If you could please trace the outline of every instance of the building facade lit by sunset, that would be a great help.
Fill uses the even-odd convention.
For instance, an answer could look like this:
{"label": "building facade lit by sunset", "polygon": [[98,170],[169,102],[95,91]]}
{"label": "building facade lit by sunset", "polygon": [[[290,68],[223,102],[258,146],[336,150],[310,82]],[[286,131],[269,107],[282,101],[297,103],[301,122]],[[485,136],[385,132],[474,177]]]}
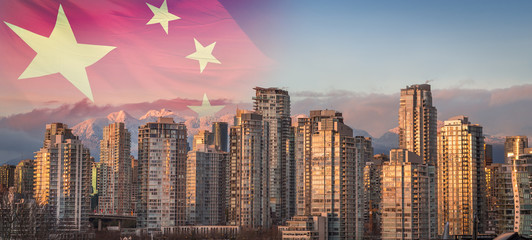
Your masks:
{"label": "building facade lit by sunset", "polygon": [[444,225],[449,222],[449,235],[473,235],[475,232],[475,224],[478,223],[477,232],[484,232],[484,228],[486,219],[485,192],[484,140],[482,126],[470,123],[467,117],[463,116],[457,116],[445,121],[438,135],[438,204],[438,233],[442,236],[444,229]]}
{"label": "building facade lit by sunset", "polygon": [[428,165],[423,163],[423,159],[414,153],[404,149],[392,149],[390,152],[390,161],[383,163],[382,176],[382,202],[381,206],[382,216],[382,233],[381,238],[385,240],[408,239],[423,239],[429,236],[429,193],[427,187],[429,183]]}
{"label": "building facade lit by sunset", "polygon": [[7,189],[10,187],[13,187],[15,183],[15,176],[14,178],[16,166],[6,164],[1,166],[0,167],[0,185],[1,185]]}
{"label": "building facade lit by sunset", "polygon": [[262,120],[262,115],[257,113],[238,109],[235,118],[235,125],[230,128],[230,147],[229,172],[228,182],[229,186],[227,209],[228,213],[228,224],[230,225],[253,228],[269,228],[271,223],[270,214],[269,187],[269,181],[268,174],[269,172],[268,149],[269,139],[268,122]]}
{"label": "building facade lit by sunset", "polygon": [[525,237],[532,238],[532,167],[532,148],[528,148],[528,136],[507,136],[505,143],[505,156],[506,164],[511,168],[511,182],[513,197],[513,231],[518,233]]}
{"label": "building facade lit by sunset", "polygon": [[353,136],[353,130],[348,126],[344,124],[342,115],[330,110],[319,111],[312,111],[311,117],[316,116],[312,114],[326,115],[326,117],[315,122],[317,127],[312,134],[311,141],[311,161],[310,165],[311,171],[311,200],[310,207],[311,215],[316,216],[321,216],[327,218],[328,239],[355,239],[356,234],[356,153],[355,140]]}
{"label": "building facade lit by sunset", "polygon": [[24,197],[31,198],[33,197],[34,177],[34,159],[26,159],[18,163],[15,169],[15,173],[14,180],[15,184],[16,192],[23,195]]}
{"label": "building facade lit by sunset", "polygon": [[508,164],[513,164],[513,160],[519,157],[520,154],[524,154],[525,152],[525,148],[528,148],[528,137],[526,136],[507,136],[505,140],[505,145],[504,143],[505,151],[505,163]]}
{"label": "building facade lit by sunset", "polygon": [[228,146],[229,146],[228,142],[229,140],[228,135],[228,131],[229,127],[227,122],[213,122],[212,125],[212,132],[214,135],[214,145],[220,150],[226,152],[228,152]]}
{"label": "building facade lit by sunset", "polygon": [[219,150],[213,145],[209,145],[196,143],[195,148],[188,152],[186,171],[186,210],[187,216],[186,223],[189,225],[224,225],[226,218],[225,208],[226,206],[226,172],[228,157],[228,153]]}
{"label": "building facade lit by sunset", "polygon": [[35,152],[34,183],[34,197],[37,203],[43,205],[48,205],[57,221],[58,230],[73,231],[84,231],[89,227],[88,216],[90,212],[91,165],[89,149],[82,144],[78,137],[72,134],[72,130],[65,124],[59,123],[46,124],[46,128],[43,147],[39,151]]}
{"label": "building facade lit by sunset", "polygon": [[512,165],[496,163],[485,166],[486,192],[486,205],[485,210],[488,216],[486,222],[486,231],[494,232],[499,235],[509,232],[513,232],[514,226],[514,207],[512,177]]}
{"label": "building facade lit by sunset", "polygon": [[139,195],[137,206],[137,226],[150,232],[160,232],[166,227],[170,227],[178,225],[184,225],[186,217],[186,187],[186,181],[185,177],[186,171],[187,147],[187,129],[184,123],[175,123],[172,118],[167,118],[161,117],[155,122],[147,123],[139,127],[138,153]]}
{"label": "building facade lit by sunset", "polygon": [[131,207],[131,176],[132,172],[130,154],[131,133],[125,127],[124,122],[113,123],[103,128],[103,138],[100,142],[100,165],[99,169],[100,185],[98,191],[99,197],[98,202],[99,214],[120,215],[129,215],[134,211]]}
{"label": "building facade lit by sunset", "polygon": [[366,162],[366,166],[364,168],[364,199],[365,203],[364,218],[364,234],[365,238],[381,238],[381,222],[382,210],[381,206],[382,200],[382,177],[383,164],[390,161],[389,156],[385,154],[378,154],[373,157],[373,160]]}
{"label": "building facade lit by sunset", "polygon": [[400,96],[399,119],[399,148],[407,150],[418,154],[429,167],[429,183],[428,187],[429,195],[429,215],[429,238],[437,238],[437,207],[438,203],[437,194],[436,172],[437,146],[437,111],[432,102],[432,97],[431,86],[428,84],[420,84],[405,87],[407,88],[401,90]]}
{"label": "building facade lit by sunset", "polygon": [[294,147],[290,145],[291,114],[290,116],[290,98],[288,91],[276,88],[265,88],[257,87],[253,89],[257,92],[253,98],[254,102],[254,111],[262,115],[263,121],[268,122],[269,128],[268,133],[269,145],[268,143],[269,159],[269,195],[270,206],[272,214],[271,218],[273,223],[280,223],[288,219],[295,214],[296,209],[295,196],[295,166],[292,152]]}

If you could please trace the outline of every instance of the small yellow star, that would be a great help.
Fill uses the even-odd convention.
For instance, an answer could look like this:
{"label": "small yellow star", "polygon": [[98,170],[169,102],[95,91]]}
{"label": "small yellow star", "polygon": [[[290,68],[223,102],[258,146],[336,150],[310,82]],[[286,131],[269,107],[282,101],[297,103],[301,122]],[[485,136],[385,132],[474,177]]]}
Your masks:
{"label": "small yellow star", "polygon": [[192,110],[197,113],[199,118],[203,117],[204,116],[212,116],[223,108],[224,108],[224,105],[212,106],[211,105],[209,100],[208,99],[206,94],[204,94],[203,100],[201,106],[186,106],[188,107]]}
{"label": "small yellow star", "polygon": [[213,43],[205,47],[196,39],[194,37],[196,52],[187,56],[186,58],[192,59],[194,60],[198,60],[200,65],[200,72],[201,74],[206,67],[208,63],[214,63],[221,64],[221,62],[216,59],[212,54],[212,52],[215,46],[216,42]]}
{"label": "small yellow star", "polygon": [[171,21],[181,19],[181,18],[173,14],[168,12],[168,8],[167,5],[166,0],[164,0],[164,1],[160,8],[158,8],[148,3],[147,4],[150,9],[153,13],[154,15],[151,20],[146,25],[160,23],[164,30],[165,30],[166,34],[168,34],[168,22]]}

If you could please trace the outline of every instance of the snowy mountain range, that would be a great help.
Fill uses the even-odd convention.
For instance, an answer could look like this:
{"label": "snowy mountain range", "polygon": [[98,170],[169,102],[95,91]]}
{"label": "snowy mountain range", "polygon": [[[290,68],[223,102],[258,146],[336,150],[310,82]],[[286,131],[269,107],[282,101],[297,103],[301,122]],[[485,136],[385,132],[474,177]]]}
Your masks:
{"label": "snowy mountain range", "polygon": [[[91,118],[76,125],[72,128],[75,135],[79,136],[82,141],[90,150],[93,157],[99,162],[99,143],[103,136],[103,128],[108,125],[115,122],[124,122],[126,127],[131,133],[131,154],[136,157],[138,149],[138,127],[149,122],[156,122],[158,117],[172,117],[175,122],[184,122],[188,131],[189,140],[200,130],[210,130],[213,122],[221,121],[228,122],[230,126],[234,123],[234,114],[227,114],[214,117],[205,117],[199,118],[195,116],[179,114],[164,108],[160,110],[150,110],[140,117],[136,118],[124,111],[113,112],[102,118]],[[373,137],[366,131],[358,129],[354,129],[354,136],[359,136],[372,137],[375,154],[380,153],[384,153],[388,154],[389,150],[398,146],[398,127],[388,131],[378,138]],[[493,137],[486,134],[486,142],[493,145],[494,155],[494,159],[502,158],[504,141],[504,137]],[[296,123],[298,117],[304,117],[305,115],[299,114],[292,117],[292,122]]]}
{"label": "snowy mountain range", "polygon": [[72,128],[74,134],[78,136],[82,141],[90,150],[91,154],[98,162],[99,160],[99,143],[103,136],[103,128],[108,125],[115,122],[124,122],[126,128],[131,132],[131,154],[136,157],[138,149],[138,127],[149,122],[156,122],[159,117],[169,117],[173,118],[175,122],[183,122],[187,127],[189,137],[197,134],[199,130],[210,130],[211,128],[212,122],[221,121],[228,122],[230,125],[233,124],[233,119],[234,115],[228,114],[217,117],[205,117],[199,118],[192,116],[181,116],[167,109],[162,109],[160,110],[151,110],[139,118],[136,118],[124,111],[114,112],[107,115],[107,117],[97,118],[92,118],[84,121],[76,125]]}

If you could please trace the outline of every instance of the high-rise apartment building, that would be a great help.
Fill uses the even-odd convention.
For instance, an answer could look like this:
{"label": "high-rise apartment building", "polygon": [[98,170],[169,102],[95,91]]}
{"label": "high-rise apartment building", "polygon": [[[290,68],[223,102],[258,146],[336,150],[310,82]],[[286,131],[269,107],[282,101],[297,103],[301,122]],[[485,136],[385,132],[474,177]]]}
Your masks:
{"label": "high-rise apartment building", "polygon": [[220,150],[226,152],[228,152],[228,131],[229,127],[227,122],[213,122],[212,127],[212,132],[214,135],[214,145]]}
{"label": "high-rise apartment building", "polygon": [[214,143],[214,134],[206,130],[200,130],[197,134],[193,136],[192,150],[196,150],[198,145],[213,145]]}
{"label": "high-rise apartment building", "polygon": [[13,187],[15,183],[15,172],[16,166],[12,165],[5,164],[1,166],[0,167],[0,185],[3,185],[7,190],[9,187]]}
{"label": "high-rise apartment building", "polygon": [[407,88],[401,90],[399,113],[399,148],[413,152],[423,158],[425,164],[429,164],[429,182],[428,186],[429,190],[429,238],[433,239],[437,237],[437,228],[438,224],[437,219],[437,182],[436,177],[437,143],[437,111],[432,102],[431,86],[428,84],[420,84],[405,87]]}
{"label": "high-rise apartment building", "polygon": [[228,153],[217,149],[214,145],[197,144],[192,151],[188,152],[186,182],[186,202],[187,224],[196,225],[225,225],[226,192],[226,169],[228,157]]}
{"label": "high-rise apartment building", "polygon": [[296,183],[295,181],[296,199],[296,214],[299,216],[306,216],[310,215],[311,179],[310,181],[311,173],[311,138],[313,130],[311,118],[299,118],[298,123],[294,130],[295,138],[295,144],[294,148],[295,156],[295,175]]}
{"label": "high-rise apartment building", "polygon": [[185,124],[181,123],[175,123],[172,118],[167,118],[161,117],[155,122],[147,123],[139,127],[138,154],[138,162],[139,196],[137,204],[137,226],[144,229],[148,232],[164,232],[165,228],[170,227],[184,225],[186,217],[186,181],[185,177],[186,171],[187,147],[187,130]]}
{"label": "high-rise apartment building", "polygon": [[228,185],[229,183],[228,200],[228,224],[238,226],[253,228],[269,228],[271,223],[270,216],[269,187],[269,177],[268,146],[269,142],[268,137],[268,122],[264,121],[259,113],[241,110],[237,110],[237,114],[235,118],[235,126],[230,127],[230,151]]}
{"label": "high-rise apartment building", "polygon": [[478,224],[477,232],[484,232],[485,218],[485,185],[484,146],[484,137],[482,131],[482,126],[470,123],[467,117],[463,116],[458,116],[445,121],[438,136],[439,143],[438,146],[438,203],[438,231],[441,236],[443,233],[444,225],[449,222],[449,235],[475,235],[475,224]]}
{"label": "high-rise apartment building", "polygon": [[131,194],[130,198],[132,213],[136,215],[137,209],[137,205],[139,194],[139,188],[138,167],[138,160],[133,157],[135,156],[130,156],[131,166],[131,174],[130,183],[131,181],[130,190]]}
{"label": "high-rise apartment building", "polygon": [[311,198],[310,207],[311,215],[327,217],[328,239],[355,239],[356,234],[356,153],[355,140],[353,136],[353,130],[343,123],[343,117],[335,112],[332,118],[329,111],[325,111],[320,113],[327,116],[315,122],[317,127],[312,134],[311,139],[311,164],[310,162],[311,174],[310,178],[311,184]]}
{"label": "high-rise apartment building", "polygon": [[413,85],[401,90],[399,114],[399,148],[408,150],[421,156],[426,164],[436,165],[437,153],[437,110],[432,104],[432,99],[431,88],[429,84],[421,84],[419,85]]}
{"label": "high-rise apartment building", "polygon": [[33,177],[34,173],[34,159],[26,159],[18,163],[15,170],[15,175],[14,180],[17,193],[22,194],[24,197],[29,199],[33,197],[33,193],[34,181]]}
{"label": "high-rise apartment building", "polygon": [[382,212],[381,208],[382,196],[382,176],[383,164],[390,161],[389,156],[385,154],[378,154],[374,156],[372,161],[367,161],[364,170],[364,199],[365,203],[364,220],[365,225],[364,232],[365,239],[376,239],[381,237],[381,220]]}
{"label": "high-rise apartment building", "polygon": [[269,199],[273,223],[280,223],[287,220],[295,214],[296,205],[295,202],[295,166],[293,157],[293,148],[290,144],[291,134],[290,97],[286,90],[275,88],[266,88],[256,87],[256,96],[253,98],[254,102],[254,109],[257,113],[262,115],[263,121],[268,122],[269,127],[268,136],[269,142],[268,146],[269,156],[269,188]]}
{"label": "high-rise apartment building", "polygon": [[525,148],[528,148],[528,140],[527,136],[508,136],[506,137],[505,146],[505,163],[508,164],[512,164],[514,159],[515,159],[520,155],[525,153]]}
{"label": "high-rise apartment building", "polygon": [[355,209],[355,239],[362,239],[364,236],[364,215],[366,208],[365,196],[364,179],[364,170],[367,162],[371,162],[373,159],[373,154],[372,139],[368,137],[358,136],[354,136],[356,152],[355,161],[355,200],[356,204]]}
{"label": "high-rise apartment building", "polygon": [[385,163],[383,167],[382,174],[382,239],[390,240],[395,239],[423,239],[429,236],[429,215],[428,190],[427,185],[429,184],[428,165],[423,163],[423,159],[414,153],[404,149],[392,149],[390,152],[390,161]]}
{"label": "high-rise apartment building", "polygon": [[66,125],[61,123],[46,124],[45,137],[43,147],[35,153],[34,182],[34,197],[37,203],[43,205],[48,205],[51,209],[57,220],[57,225],[59,230],[70,231],[82,231],[87,229],[89,225],[88,218],[90,211],[91,165],[89,149],[84,146],[78,138],[72,134],[72,130]]}
{"label": "high-rise apartment building", "polygon": [[514,207],[514,226],[513,231],[518,233],[523,237],[528,238],[532,238],[532,153],[530,148],[527,154],[521,154],[513,160],[512,169],[512,179]]}
{"label": "high-rise apartment building", "polygon": [[133,210],[131,207],[131,177],[132,171],[130,155],[131,139],[131,134],[125,127],[124,122],[115,122],[103,128],[103,138],[100,142],[100,163],[99,174],[101,183],[98,190],[99,198],[98,202],[99,214],[118,215],[130,215]]}
{"label": "high-rise apartment building", "polygon": [[493,163],[485,167],[486,177],[486,203],[484,211],[487,211],[486,231],[494,232],[498,235],[510,232],[513,232],[514,224],[514,207],[512,179],[512,169],[511,165],[497,163]]}

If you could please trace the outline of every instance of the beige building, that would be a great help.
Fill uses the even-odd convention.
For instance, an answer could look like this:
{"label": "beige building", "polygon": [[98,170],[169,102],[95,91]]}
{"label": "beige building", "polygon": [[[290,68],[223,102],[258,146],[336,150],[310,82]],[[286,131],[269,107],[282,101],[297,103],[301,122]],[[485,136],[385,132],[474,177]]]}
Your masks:
{"label": "beige building", "polygon": [[343,123],[343,118],[339,113],[327,111],[321,111],[320,115],[327,115],[315,123],[317,127],[312,134],[311,141],[311,161],[310,165],[311,175],[311,200],[310,207],[311,215],[326,217],[328,225],[328,239],[355,239],[356,234],[356,153],[355,140],[353,136],[353,130]]}
{"label": "beige building", "polygon": [[428,196],[429,194],[427,186],[429,184],[428,165],[423,163],[423,159],[414,153],[404,149],[392,149],[390,152],[390,161],[383,163],[382,178],[382,201],[381,205],[382,217],[382,233],[381,238],[386,240],[399,239],[425,239],[429,234],[429,209]]}
{"label": "beige building", "polygon": [[525,152],[525,148],[528,148],[528,137],[526,136],[507,136],[505,142],[505,163],[508,164],[513,164],[513,160],[517,158],[520,154],[524,154]]}
{"label": "beige building", "polygon": [[15,183],[15,172],[16,166],[12,165],[5,164],[1,166],[0,167],[0,185],[3,185],[7,190],[9,187],[13,187]]}
{"label": "beige building", "polygon": [[220,151],[214,145],[196,144],[194,149],[188,152],[186,171],[186,202],[187,224],[192,225],[225,225],[226,190],[226,169],[228,158],[228,153]]}
{"label": "beige building", "polygon": [[230,127],[230,140],[229,179],[229,193],[227,206],[228,214],[228,224],[230,225],[251,228],[269,228],[271,223],[270,216],[269,185],[268,137],[268,122],[263,120],[260,114],[253,112],[241,110],[237,110],[235,121],[235,126]]}
{"label": "beige building", "polygon": [[483,233],[486,221],[485,190],[484,141],[482,126],[470,123],[467,117],[463,116],[458,116],[445,121],[438,136],[438,197],[439,201],[438,210],[438,231],[440,235],[443,234],[445,224],[449,222],[449,235],[473,235],[476,221],[478,224],[478,228],[477,232]]}
{"label": "beige building", "polygon": [[294,216],[292,219],[287,221],[286,226],[279,226],[279,230],[281,234],[283,240],[327,240],[327,218],[318,216]]}
{"label": "beige building", "polygon": [[46,124],[45,138],[43,146],[39,151],[35,152],[34,183],[34,197],[37,203],[43,205],[48,204],[57,220],[57,225],[59,230],[70,231],[83,231],[89,228],[88,216],[90,209],[91,166],[89,149],[82,144],[78,137],[72,134],[72,130],[66,125],[61,123]]}
{"label": "beige building", "polygon": [[288,91],[276,88],[267,88],[255,87],[256,94],[253,98],[254,102],[254,111],[261,115],[263,121],[268,123],[268,141],[269,183],[269,197],[272,222],[276,224],[287,220],[294,215],[296,210],[295,203],[295,168],[293,156],[293,147],[290,143],[291,136],[290,132],[291,128],[290,101],[290,97]]}
{"label": "beige building", "polygon": [[26,159],[18,163],[15,169],[15,175],[14,180],[15,184],[16,192],[23,195],[27,199],[33,198],[34,176],[34,159]]}
{"label": "beige building", "polygon": [[185,224],[186,214],[186,181],[185,177],[186,173],[187,147],[187,130],[185,124],[181,123],[175,123],[172,118],[167,118],[161,117],[155,122],[147,123],[139,127],[138,153],[139,195],[137,206],[137,227],[150,232],[161,233],[165,227],[181,226]]}
{"label": "beige building", "polygon": [[382,172],[384,163],[390,161],[389,156],[385,154],[378,154],[374,156],[372,161],[367,161],[364,170],[364,202],[365,200],[364,209],[364,237],[367,239],[375,239],[381,237],[381,222],[382,210],[381,206],[382,200]]}
{"label": "beige building", "polygon": [[432,102],[431,86],[428,84],[419,84],[405,87],[407,88],[401,90],[400,104],[399,111],[399,148],[413,152],[422,157],[424,163],[429,165],[429,173],[430,181],[428,186],[429,196],[429,237],[433,239],[437,237],[437,206],[438,202],[437,193],[436,171],[437,147],[437,111]]}
{"label": "beige building", "polygon": [[130,148],[131,136],[130,132],[125,128],[125,124],[121,122],[117,122],[104,127],[103,132],[103,138],[100,142],[100,164],[99,171],[100,183],[98,191],[98,213],[105,215],[131,215],[134,209],[131,208],[131,175],[132,173]]}

